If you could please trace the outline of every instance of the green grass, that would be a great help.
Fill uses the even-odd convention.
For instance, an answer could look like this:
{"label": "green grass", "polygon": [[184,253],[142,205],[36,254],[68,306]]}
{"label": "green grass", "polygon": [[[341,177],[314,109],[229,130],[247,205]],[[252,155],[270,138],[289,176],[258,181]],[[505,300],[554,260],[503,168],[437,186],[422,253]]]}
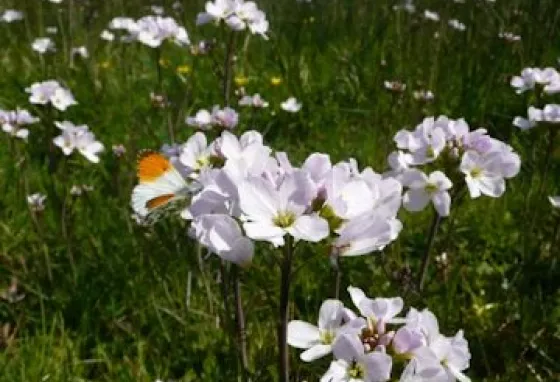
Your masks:
{"label": "green grass", "polygon": [[[88,124],[107,148],[98,166],[74,155],[51,174],[42,158],[54,129],[42,123],[31,127],[29,143],[14,142],[5,134],[0,134],[0,286],[7,286],[14,275],[26,297],[18,303],[0,302],[0,323],[9,324],[12,340],[0,337],[0,381],[153,381],[157,378],[185,381],[234,381],[238,373],[233,341],[224,328],[217,257],[200,258],[180,221],[168,221],[149,229],[135,226],[128,201],[135,182],[135,156],[141,148],[157,149],[168,140],[169,124],[180,142],[194,133],[182,120],[200,108],[222,103],[220,82],[213,74],[213,59],[223,63],[224,36],[217,27],[194,27],[195,14],[203,9],[203,1],[183,0],[184,10],[172,15],[186,26],[192,39],[217,38],[217,45],[211,57],[197,57],[173,45],[163,47],[162,87],[172,104],[164,110],[152,107],[149,95],[158,87],[154,53],[138,44],[105,43],[98,36],[113,16],[139,17],[149,13],[150,1],[65,1],[60,5],[38,0],[3,0],[0,7],[25,10],[25,22],[0,25],[0,108],[26,107],[40,117]],[[298,161],[315,151],[328,152],[335,161],[355,157],[361,165],[384,171],[386,155],[393,149],[392,137],[399,128],[416,125],[424,116],[446,114],[454,118],[465,117],[472,127],[485,126],[492,135],[511,143],[523,158],[520,176],[508,182],[506,195],[499,199],[481,198],[454,206],[434,244],[437,254],[446,252],[451,262],[445,270],[431,266],[426,290],[421,294],[412,292],[404,274],[417,275],[431,217],[429,211],[413,215],[401,211],[405,227],[399,239],[380,254],[342,260],[344,287],[355,284],[374,296],[405,296],[406,306],[428,307],[435,312],[446,335],[463,327],[473,355],[469,375],[476,381],[550,381],[560,379],[560,271],[558,267],[560,213],[552,211],[546,196],[560,193],[560,151],[557,139],[548,176],[543,182],[544,155],[548,142],[545,128],[522,133],[510,125],[514,115],[525,115],[530,95],[517,96],[509,86],[509,78],[526,66],[555,66],[560,55],[559,8],[555,0],[466,1],[464,5],[445,0],[417,1],[418,8],[439,11],[443,22],[424,21],[419,12],[413,15],[393,11],[389,1],[330,0],[301,4],[293,0],[259,1],[271,23],[270,42],[254,37],[239,40],[235,72],[249,77],[248,93],[260,92],[277,114],[241,112],[241,130],[252,128],[266,132],[267,143]],[[259,245],[254,266],[241,275],[248,330],[250,362],[257,381],[275,380],[275,319],[280,271],[266,245]],[[314,322],[321,302],[334,294],[334,276],[324,249],[302,247],[295,256],[298,270],[291,294],[291,315]],[[80,104],[54,116],[28,104],[24,88],[34,82],[53,78],[67,84]],[[60,29],[55,38],[59,52],[42,58],[30,49],[31,41],[53,25]],[[328,365],[327,359],[307,366],[292,352],[293,375],[299,380],[316,381]],[[46,211],[34,220],[26,204],[25,195],[38,191],[48,195]],[[300,114],[288,115],[278,110],[278,104],[292,94],[305,103]],[[437,97],[427,105],[412,99],[412,89],[430,88]],[[409,88],[400,96],[383,89],[384,79],[404,81]],[[79,198],[67,195],[72,184],[91,184],[95,190]],[[69,58],[69,48],[86,44],[92,56],[86,60]],[[508,43],[497,37],[501,30],[515,31],[523,37],[520,43]],[[457,18],[468,26],[463,33],[446,26],[449,18]],[[120,159],[111,155],[113,144],[125,144],[128,153]],[[179,65],[189,65],[191,72],[181,78],[175,71]],[[269,84],[272,76],[283,78],[280,86]],[[160,1],[171,13],[171,1]]]}

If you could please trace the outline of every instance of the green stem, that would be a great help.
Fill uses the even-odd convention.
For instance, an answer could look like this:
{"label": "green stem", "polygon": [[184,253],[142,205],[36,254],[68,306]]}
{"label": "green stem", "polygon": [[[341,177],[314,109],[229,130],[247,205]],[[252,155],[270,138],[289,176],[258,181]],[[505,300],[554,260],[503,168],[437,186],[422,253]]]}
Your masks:
{"label": "green stem", "polygon": [[418,290],[422,291],[424,287],[424,284],[430,262],[430,255],[441,220],[441,216],[436,212],[435,212],[430,228],[426,250],[423,257],[420,275],[418,281]]}
{"label": "green stem", "polygon": [[291,237],[287,235],[284,250],[284,255],[281,267],[281,283],[279,312],[278,333],[277,337],[278,341],[279,356],[278,363],[278,376],[280,382],[289,382],[289,355],[287,343],[287,327],[289,316],[289,297],[291,277],[291,273],[293,250],[293,241]]}
{"label": "green stem", "polygon": [[235,319],[237,335],[238,351],[241,368],[242,381],[249,381],[248,374],[249,376],[249,370],[247,350],[247,342],[245,320],[243,306],[241,296],[241,289],[239,273],[240,267],[234,264],[232,271],[233,286],[235,303]]}

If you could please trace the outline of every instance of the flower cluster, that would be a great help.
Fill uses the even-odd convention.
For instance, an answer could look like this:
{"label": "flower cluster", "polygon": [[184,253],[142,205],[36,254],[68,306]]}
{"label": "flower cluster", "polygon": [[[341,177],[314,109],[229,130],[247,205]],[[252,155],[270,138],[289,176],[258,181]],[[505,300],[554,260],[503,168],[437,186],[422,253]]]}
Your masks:
{"label": "flower cluster", "polygon": [[78,104],[69,90],[63,87],[55,80],[49,80],[43,82],[35,83],[24,90],[28,93],[30,93],[29,102],[35,104],[46,105],[50,103],[52,106],[61,111],[65,111],[70,106]]}
{"label": "flower cluster", "polygon": [[[476,198],[483,195],[499,198],[505,191],[505,179],[514,177],[520,170],[520,158],[509,145],[489,136],[486,130],[481,128],[471,131],[464,119],[454,120],[441,116],[437,118],[431,117],[426,118],[412,131],[404,129],[396,133],[394,140],[398,149],[389,155],[388,162],[392,170],[389,174],[398,178],[408,189],[403,197],[404,207],[411,211],[420,211],[431,201],[440,215],[445,217],[449,214],[451,199],[448,191],[452,188],[454,183],[464,180],[472,198]],[[432,172],[428,175],[421,171],[417,166],[424,166]]]}
{"label": "flower cluster", "polygon": [[54,52],[56,51],[56,47],[54,42],[53,42],[51,38],[47,37],[41,37],[43,38],[38,38],[33,41],[32,45],[32,49],[37,52],[41,54],[44,54],[48,52]]}
{"label": "flower cluster", "polygon": [[[515,88],[517,93],[519,94],[529,90],[535,90],[546,95],[551,95],[560,93],[560,73],[554,68],[549,67],[544,69],[536,68],[524,68],[520,76],[513,77],[510,84]],[[527,130],[531,129],[539,124],[556,124],[560,123],[560,104],[547,104],[542,109],[532,106],[528,107],[527,118],[516,116],[513,121],[513,125],[523,130]],[[535,88],[539,85],[539,88]]]}
{"label": "flower cluster", "polygon": [[27,125],[36,123],[40,120],[33,116],[26,110],[20,109],[9,111],[0,110],[0,125],[2,126],[2,130],[7,133],[14,137],[26,140],[29,134],[29,130],[23,127]]}
{"label": "flower cluster", "polygon": [[549,67],[543,69],[539,68],[533,68],[529,67],[522,70],[520,76],[514,76],[510,82],[511,86],[516,89],[516,93],[519,94],[526,92],[524,91],[533,90],[538,85],[542,86],[542,91],[546,94],[555,94],[560,92],[560,74],[556,69]]}
{"label": "flower cluster", "polygon": [[[183,46],[189,45],[190,41],[186,29],[178,24],[172,17],[164,17],[157,15],[149,15],[136,20],[125,17],[116,17],[109,23],[109,28],[113,30],[122,30],[129,33],[121,38],[125,42],[138,41],[150,47],[155,48],[160,47],[165,40],[170,40],[178,45]],[[102,31],[102,38],[110,41],[115,38],[110,31]]]}
{"label": "flower cluster", "polygon": [[269,26],[266,15],[262,10],[258,9],[257,5],[253,1],[235,0],[216,0],[213,2],[210,1],[206,3],[205,10],[197,15],[197,25],[202,25],[211,22],[219,22],[223,21],[228,27],[235,31],[239,31],[249,29],[252,34],[258,34],[267,39],[267,33]]}
{"label": "flower cluster", "polygon": [[468,344],[461,330],[452,337],[447,337],[440,333],[437,318],[427,309],[421,311],[411,308],[405,317],[398,317],[404,306],[403,301],[400,297],[370,299],[361,289],[350,286],[348,291],[359,315],[347,308],[339,300],[325,300],[320,308],[318,326],[297,320],[291,321],[288,325],[288,342],[291,346],[306,350],[299,356],[303,361],[310,362],[332,353],[334,357],[327,372],[321,377],[321,382],[382,382],[390,380],[395,366],[402,370],[401,381],[471,381],[463,372],[469,367],[470,355]]}
{"label": "flower cluster", "polygon": [[237,126],[239,119],[238,113],[233,109],[229,107],[221,108],[219,105],[215,105],[211,111],[204,109],[199,110],[194,116],[187,117],[185,121],[187,125],[192,126],[198,129],[206,131],[216,127],[222,129],[232,130]]}
{"label": "flower cluster", "polygon": [[[179,173],[200,185],[200,190],[192,196],[191,202],[181,213],[182,217],[192,221],[190,234],[202,244],[224,259],[243,265],[249,264],[253,255],[253,241],[266,241],[277,247],[285,245],[285,236],[289,235],[296,241],[318,242],[324,240],[329,240],[332,256],[350,256],[366,254],[383,248],[397,237],[402,227],[396,216],[401,203],[402,186],[396,179],[382,177],[369,167],[360,172],[354,160],[332,164],[328,154],[312,153],[300,168],[294,167],[284,152],[272,154],[272,150],[264,144],[261,134],[255,131],[246,132],[239,139],[228,131],[223,131],[220,137],[208,144],[206,136],[200,132],[195,134],[184,144],[178,147],[167,147],[165,152]],[[146,216],[150,211],[144,207],[145,201],[137,188],[132,197],[142,203],[132,204],[138,216]],[[157,198],[152,188],[148,197]]]}
{"label": "flower cluster", "polygon": [[67,121],[55,122],[55,125],[61,130],[61,134],[53,139],[53,143],[61,149],[65,156],[69,156],[75,150],[81,153],[85,158],[94,163],[98,163],[99,159],[98,154],[104,150],[103,144],[96,140],[94,134],[89,129],[87,125],[79,125],[77,126],[72,123]]}
{"label": "flower cluster", "polygon": [[0,22],[11,23],[13,22],[22,20],[24,17],[23,12],[16,10],[10,9],[6,9],[0,16]]}

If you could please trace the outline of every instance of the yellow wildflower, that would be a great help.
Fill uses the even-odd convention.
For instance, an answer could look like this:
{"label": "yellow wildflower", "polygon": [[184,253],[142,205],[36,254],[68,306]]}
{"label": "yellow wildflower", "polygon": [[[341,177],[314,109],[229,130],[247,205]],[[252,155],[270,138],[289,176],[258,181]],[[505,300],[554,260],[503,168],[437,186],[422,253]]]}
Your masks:
{"label": "yellow wildflower", "polygon": [[185,64],[177,67],[176,70],[178,74],[187,74],[191,72],[191,68],[189,65]]}
{"label": "yellow wildflower", "polygon": [[277,76],[272,76],[270,80],[271,85],[276,86],[280,85],[282,83],[282,79],[281,78]]}
{"label": "yellow wildflower", "polygon": [[240,87],[243,86],[245,86],[249,81],[249,80],[246,76],[240,75],[238,77],[237,75],[234,79],[235,84]]}

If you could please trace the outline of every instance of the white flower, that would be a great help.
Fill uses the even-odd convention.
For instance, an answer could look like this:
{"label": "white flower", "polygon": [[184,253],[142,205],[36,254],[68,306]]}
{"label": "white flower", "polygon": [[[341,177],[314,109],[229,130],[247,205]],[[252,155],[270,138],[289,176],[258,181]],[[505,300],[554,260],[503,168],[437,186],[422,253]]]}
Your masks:
{"label": "white flower", "polygon": [[4,11],[4,12],[0,17],[0,22],[12,23],[13,22],[22,20],[24,17],[23,12],[17,10],[9,9],[8,9]]}
{"label": "white flower", "polygon": [[113,33],[106,29],[102,31],[100,35],[100,38],[107,41],[113,41],[115,37]]}
{"label": "white flower", "polygon": [[468,151],[463,157],[460,165],[460,169],[465,175],[465,179],[471,198],[478,198],[481,194],[493,197],[500,197],[505,191],[505,183],[501,159],[499,155],[488,155],[484,156],[472,151]]}
{"label": "white flower", "polygon": [[243,235],[237,222],[231,216],[222,214],[206,214],[194,219],[189,230],[190,235],[195,238],[203,245],[211,251],[223,259],[237,264],[241,266],[246,266],[250,264],[252,260],[254,250],[252,241]]}
{"label": "white flower", "polygon": [[60,85],[56,80],[43,81],[45,82],[35,83],[24,90],[28,93],[30,93],[29,102],[35,104],[45,105],[50,103],[59,110],[64,111],[70,106],[77,104],[71,92]]}
{"label": "white flower", "polygon": [[128,30],[137,40],[146,45],[153,48],[159,47],[165,40],[172,40],[178,45],[184,46],[191,44],[187,33],[184,27],[179,26],[175,20],[171,17],[151,16],[146,16],[141,18],[135,23],[134,27]]}
{"label": "white flower", "polygon": [[514,76],[510,82],[511,86],[515,88],[517,94],[533,89],[537,83],[538,84],[543,86],[543,91],[548,94],[554,94],[560,92],[560,73],[554,68],[549,67],[544,69],[538,68],[524,68],[520,76]]}
{"label": "white flower", "polygon": [[58,4],[62,3],[63,0],[47,0],[50,1],[52,3]]}
{"label": "white flower", "polygon": [[448,216],[450,211],[451,199],[448,190],[452,187],[452,183],[446,175],[440,171],[434,171],[428,176],[422,172],[417,170],[410,170],[404,174],[403,181],[404,185],[408,187],[408,191],[404,195],[403,204],[406,209],[414,212],[423,210],[431,200],[436,210],[440,216]]}
{"label": "white flower", "polygon": [[456,19],[452,19],[448,21],[448,25],[455,29],[459,31],[465,31],[466,29],[466,27],[463,23]]}
{"label": "white flower", "polygon": [[62,134],[53,139],[53,143],[60,148],[67,157],[69,155],[75,150],[79,151],[85,158],[94,163],[98,163],[99,159],[98,154],[104,150],[103,144],[96,140],[94,135],[86,125],[79,125],[77,126],[72,123],[67,121],[55,122],[55,124],[62,132]]}
{"label": "white flower", "polygon": [[337,232],[339,236],[334,242],[332,248],[333,254],[341,256],[355,256],[362,255],[381,250],[386,246],[397,238],[403,226],[399,220],[392,218],[388,219],[378,215],[374,212],[370,212],[359,216],[346,222],[342,226]]}
{"label": "white flower", "polygon": [[40,193],[33,193],[35,194],[28,195],[27,198],[27,202],[33,212],[40,212],[44,210],[45,208],[45,202],[47,198],[47,196]]}
{"label": "white flower", "polygon": [[50,39],[50,38],[47,37],[43,38],[38,38],[33,41],[32,45],[32,49],[37,52],[41,54],[43,54],[47,52],[53,52],[56,50],[54,42]]}
{"label": "white flower", "polygon": [[196,20],[197,26],[211,22],[218,22],[222,21],[233,30],[238,31],[244,30],[248,28],[253,34],[258,34],[267,39],[266,31],[267,33],[269,26],[265,13],[260,10],[253,1],[237,0],[215,0],[214,2],[208,1],[205,7],[205,12],[199,13]]}
{"label": "white flower", "polygon": [[213,119],[211,114],[207,109],[202,109],[198,111],[194,117],[188,116],[186,120],[187,125],[195,127],[202,130],[208,130],[212,127]]}
{"label": "white flower", "polygon": [[46,32],[47,33],[53,35],[58,33],[58,28],[55,26],[50,26],[45,28]]}
{"label": "white flower", "polygon": [[4,111],[0,110],[0,122],[3,131],[15,137],[22,139],[27,139],[29,132],[28,130],[21,127],[26,125],[33,124],[39,121],[39,119],[33,116],[26,110],[20,109],[12,111]]}
{"label": "white flower", "polygon": [[413,13],[416,11],[416,7],[413,2],[413,0],[403,0],[403,2],[402,3],[398,5],[394,5],[393,8],[394,10],[398,10],[402,9],[408,12],[409,13]]}
{"label": "white flower", "polygon": [[294,97],[290,97],[285,101],[281,103],[281,108],[285,111],[293,113],[296,113],[300,111],[302,107],[302,104],[298,102],[296,98]]}
{"label": "white flower", "polygon": [[187,168],[188,172],[196,172],[211,166],[211,158],[215,153],[214,145],[207,145],[207,140],[205,134],[198,132],[191,136],[183,147],[179,159],[180,163]]}
{"label": "white flower", "polygon": [[406,90],[406,84],[403,83],[399,81],[384,81],[384,87],[388,90],[395,92],[402,92]]}
{"label": "white flower", "polygon": [[239,116],[237,112],[233,109],[229,107],[225,107],[221,110],[217,105],[213,107],[212,114],[212,119],[214,124],[223,128],[231,130],[237,126],[239,120]]}
{"label": "white flower", "polygon": [[509,42],[516,42],[521,41],[521,36],[510,32],[500,32],[498,36],[503,39]]}
{"label": "white flower", "polygon": [[257,240],[269,241],[275,246],[284,246],[284,235],[289,234],[297,240],[316,242],[321,241],[329,235],[329,227],[327,221],[315,214],[306,213],[312,200],[313,194],[313,184],[303,171],[294,171],[293,173],[287,174],[276,182],[259,177],[249,177],[239,185],[239,198],[244,221],[243,227],[248,237]]}
{"label": "white flower", "polygon": [[266,102],[258,93],[252,96],[246,95],[242,97],[239,101],[239,105],[242,106],[251,106],[257,108],[265,108],[269,106],[269,104],[270,103]]}
{"label": "white flower", "polygon": [[390,377],[392,365],[392,358],[382,351],[376,351],[365,353],[364,346],[357,335],[343,334],[338,337],[333,346],[333,353],[336,359],[331,364],[327,372],[323,376],[320,381],[323,382],[381,382],[388,381]]}
{"label": "white flower", "polygon": [[78,55],[85,59],[89,57],[89,53],[86,47],[85,46],[82,46],[78,47],[72,48],[71,53],[71,55]]}
{"label": "white flower", "polygon": [[413,97],[417,100],[428,101],[432,101],[435,97],[433,92],[429,90],[417,90],[413,92]]}
{"label": "white flower", "polygon": [[513,125],[523,130],[527,130],[533,128],[540,122],[554,124],[560,124],[560,104],[547,104],[543,109],[539,109],[532,106],[528,108],[528,118],[526,119],[522,117],[514,117]]}
{"label": "white flower", "polygon": [[374,325],[382,326],[383,324],[402,323],[403,319],[396,317],[402,310],[404,305],[403,299],[399,297],[391,298],[378,298],[372,299],[366,296],[364,292],[360,289],[349,285],[348,291],[354,304],[358,309],[362,317],[372,321]]}
{"label": "white flower", "polygon": [[436,22],[440,20],[440,18],[439,14],[433,11],[427,10],[425,10],[424,13],[424,18],[428,20],[435,21],[437,21]]}
{"label": "white flower", "polygon": [[290,321],[287,328],[287,341],[290,346],[302,349],[307,349],[299,356],[303,361],[310,362],[320,358],[328,354],[332,351],[332,345],[340,329],[343,325],[344,313],[344,305],[339,300],[325,300],[321,306],[319,314],[318,325],[316,326],[306,322],[297,320]]}
{"label": "white flower", "polygon": [[549,200],[553,207],[558,208],[560,208],[560,196],[549,196]]}

